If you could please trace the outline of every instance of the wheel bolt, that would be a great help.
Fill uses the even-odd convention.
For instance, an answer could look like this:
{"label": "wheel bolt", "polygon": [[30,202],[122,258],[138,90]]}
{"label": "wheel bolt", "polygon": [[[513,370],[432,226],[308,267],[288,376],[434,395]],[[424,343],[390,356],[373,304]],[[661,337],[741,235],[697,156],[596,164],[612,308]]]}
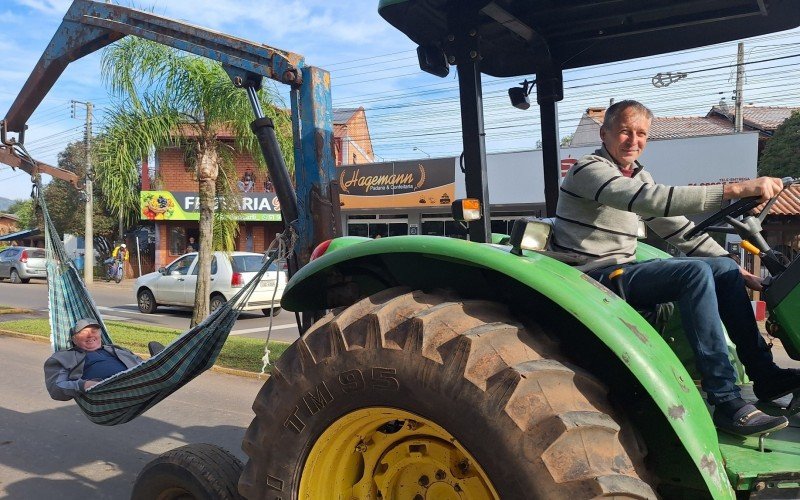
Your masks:
{"label": "wheel bolt", "polygon": [[355,451],[362,454],[366,452],[367,451],[367,447],[365,443],[363,441],[359,441],[355,448]]}
{"label": "wheel bolt", "polygon": [[444,480],[446,476],[445,472],[443,470],[439,469],[438,471],[437,469],[435,476],[437,480]]}
{"label": "wheel bolt", "polygon": [[419,479],[418,483],[423,487],[428,486],[429,482],[429,479],[427,475],[422,475]]}

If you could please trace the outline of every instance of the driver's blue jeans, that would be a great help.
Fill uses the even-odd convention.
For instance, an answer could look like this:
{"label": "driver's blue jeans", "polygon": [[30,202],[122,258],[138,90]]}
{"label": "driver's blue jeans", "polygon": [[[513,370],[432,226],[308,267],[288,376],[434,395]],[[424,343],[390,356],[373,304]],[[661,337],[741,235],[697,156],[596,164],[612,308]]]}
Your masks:
{"label": "driver's blue jeans", "polygon": [[740,397],[740,389],[735,385],[736,375],[728,357],[728,350],[720,319],[724,324],[750,379],[757,380],[776,368],[770,350],[760,334],[738,265],[734,260],[727,257],[683,257],[609,266],[591,271],[588,274],[612,290],[617,288],[608,279],[609,273],[623,267],[625,272],[619,278],[627,300],[635,308],[651,307],[657,303],[675,302],[680,310],[683,327],[696,358],[696,364],[702,378],[701,383],[710,404],[716,404]]}

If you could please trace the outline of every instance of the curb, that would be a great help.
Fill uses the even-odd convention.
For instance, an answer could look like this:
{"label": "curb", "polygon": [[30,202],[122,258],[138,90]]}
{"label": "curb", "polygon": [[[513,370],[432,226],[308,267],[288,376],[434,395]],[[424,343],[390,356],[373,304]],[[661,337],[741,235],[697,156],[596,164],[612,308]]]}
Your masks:
{"label": "curb", "polygon": [[[262,378],[260,373],[241,370],[214,365],[209,369],[212,371],[225,374],[254,379],[258,379],[266,381],[270,375],[266,372]],[[49,343],[49,338],[45,337],[0,329],[0,335],[24,339],[41,343]],[[138,353],[134,353],[146,360],[149,356],[149,354]]]}

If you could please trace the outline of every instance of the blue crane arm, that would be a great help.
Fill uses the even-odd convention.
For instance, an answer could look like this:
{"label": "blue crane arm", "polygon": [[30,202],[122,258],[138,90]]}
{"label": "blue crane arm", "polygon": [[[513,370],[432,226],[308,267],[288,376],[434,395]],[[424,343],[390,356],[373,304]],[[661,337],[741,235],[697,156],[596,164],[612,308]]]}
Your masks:
{"label": "blue crane arm", "polygon": [[87,0],[74,0],[63,20],[7,114],[3,123],[3,132],[13,132],[24,133],[25,123],[55,83],[68,64],[108,45],[128,35],[134,35],[220,62],[227,67],[262,76],[297,87],[302,83],[303,56],[149,13],[117,5]]}
{"label": "blue crane arm", "polygon": [[[0,161],[34,174],[36,162],[17,158],[13,146],[24,142],[26,122],[55,83],[69,63],[104,47],[129,34],[220,62],[236,86],[249,88],[253,104],[252,92],[260,87],[263,76],[290,86],[297,192],[295,193],[280,154],[275,154],[276,142],[258,134],[281,205],[285,223],[295,226],[298,238],[295,249],[298,259],[293,271],[307,262],[315,245],[338,234],[338,217],[330,212],[339,209],[331,203],[331,182],[335,178],[332,143],[333,139],[332,110],[329,73],[321,69],[306,65],[301,55],[127,7],[89,0],[74,0],[59,27],[0,125]],[[55,167],[42,166],[39,171],[77,183],[67,172]],[[263,118],[253,123],[268,129]],[[17,132],[18,138],[7,138],[7,132]]]}

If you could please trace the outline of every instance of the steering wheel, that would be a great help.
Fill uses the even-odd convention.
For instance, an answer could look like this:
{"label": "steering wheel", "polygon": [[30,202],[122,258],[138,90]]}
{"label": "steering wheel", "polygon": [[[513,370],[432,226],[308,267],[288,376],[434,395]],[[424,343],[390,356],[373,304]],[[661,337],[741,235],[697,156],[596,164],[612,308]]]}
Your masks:
{"label": "steering wheel", "polygon": [[737,217],[746,213],[760,204],[760,197],[755,196],[741,199],[735,202],[713,214],[698,224],[684,235],[684,240],[690,240],[705,230],[728,217]]}

